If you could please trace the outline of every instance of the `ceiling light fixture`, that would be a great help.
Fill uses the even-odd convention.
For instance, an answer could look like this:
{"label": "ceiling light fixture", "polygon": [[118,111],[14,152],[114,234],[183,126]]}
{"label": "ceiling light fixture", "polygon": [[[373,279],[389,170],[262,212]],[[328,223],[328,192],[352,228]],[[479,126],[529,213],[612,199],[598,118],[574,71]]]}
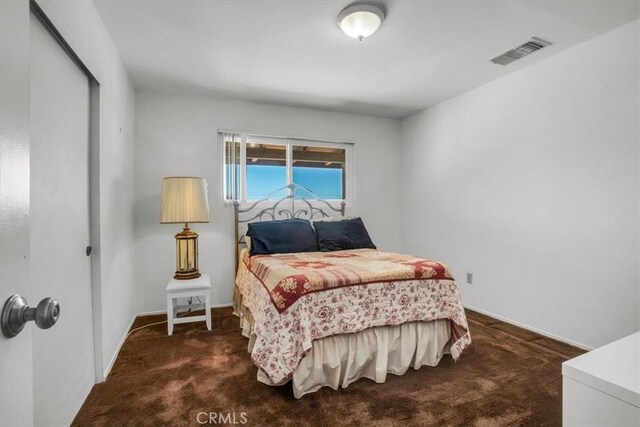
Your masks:
{"label": "ceiling light fixture", "polygon": [[358,38],[361,42],[364,38],[373,34],[381,26],[385,16],[384,11],[379,7],[372,4],[364,3],[355,3],[342,10],[338,16],[337,24],[348,37]]}

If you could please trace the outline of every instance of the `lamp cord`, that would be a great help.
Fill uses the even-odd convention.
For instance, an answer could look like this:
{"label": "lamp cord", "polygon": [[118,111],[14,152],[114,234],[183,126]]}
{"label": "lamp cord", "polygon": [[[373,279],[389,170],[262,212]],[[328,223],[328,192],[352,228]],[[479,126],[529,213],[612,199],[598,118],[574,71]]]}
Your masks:
{"label": "lamp cord", "polygon": [[[137,331],[148,327],[167,323],[168,321],[169,320],[165,320],[163,321],[147,324],[131,330],[127,335],[125,339],[125,340],[128,339],[131,334]],[[177,315],[177,318],[185,317],[187,315],[191,313],[191,307],[188,311]],[[200,297],[197,297],[199,301],[200,301]]]}

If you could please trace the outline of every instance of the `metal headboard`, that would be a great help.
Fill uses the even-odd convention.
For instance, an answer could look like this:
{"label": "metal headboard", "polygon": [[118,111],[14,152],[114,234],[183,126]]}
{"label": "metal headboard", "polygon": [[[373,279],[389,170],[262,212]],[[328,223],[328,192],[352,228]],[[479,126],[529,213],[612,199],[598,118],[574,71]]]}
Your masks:
{"label": "metal headboard", "polygon": [[[264,199],[255,202],[242,209],[238,201],[234,201],[234,226],[235,266],[237,271],[239,259],[239,248],[244,242],[245,231],[240,229],[243,225],[253,222],[270,221],[275,220],[297,218],[312,220],[336,216],[344,216],[346,203],[341,200],[339,207],[319,197],[310,190],[297,184],[293,183],[276,190],[271,193]],[[284,191],[286,195],[279,199],[270,199],[275,195]],[[266,203],[269,206],[263,207]]]}

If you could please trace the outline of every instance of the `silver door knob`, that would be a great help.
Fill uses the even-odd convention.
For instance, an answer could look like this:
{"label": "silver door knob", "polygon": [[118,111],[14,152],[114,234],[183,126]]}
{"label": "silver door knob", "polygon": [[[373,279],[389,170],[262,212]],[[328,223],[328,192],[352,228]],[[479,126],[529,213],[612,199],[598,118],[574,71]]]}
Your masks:
{"label": "silver door knob", "polygon": [[42,299],[36,308],[29,307],[26,300],[18,294],[14,294],[5,303],[2,310],[0,326],[5,337],[12,338],[21,332],[26,323],[33,320],[40,329],[47,329],[51,327],[57,322],[60,312],[60,308],[59,303],[54,299],[50,297]]}

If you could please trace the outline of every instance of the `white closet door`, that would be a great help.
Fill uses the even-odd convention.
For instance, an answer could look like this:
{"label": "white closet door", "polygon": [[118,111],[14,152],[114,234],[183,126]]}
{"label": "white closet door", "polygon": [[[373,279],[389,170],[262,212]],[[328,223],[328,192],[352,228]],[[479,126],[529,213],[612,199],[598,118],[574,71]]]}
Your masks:
{"label": "white closet door", "polygon": [[[90,243],[89,224],[89,79],[37,17],[32,14],[30,36],[31,84],[30,103],[31,157],[31,267],[33,294],[39,297],[51,296],[58,300],[61,308],[58,323],[49,330],[33,329],[34,403],[34,418],[36,425],[58,426],[70,423],[95,382],[94,368],[90,258],[84,251]],[[28,301],[34,305],[39,301]]]}

